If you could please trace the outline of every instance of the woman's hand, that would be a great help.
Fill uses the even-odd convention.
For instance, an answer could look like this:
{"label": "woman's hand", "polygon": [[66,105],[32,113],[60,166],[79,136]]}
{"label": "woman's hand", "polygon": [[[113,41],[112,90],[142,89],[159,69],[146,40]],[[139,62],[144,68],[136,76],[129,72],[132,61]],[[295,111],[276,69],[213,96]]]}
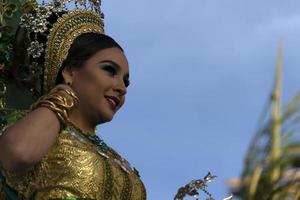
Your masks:
{"label": "woman's hand", "polygon": [[[55,142],[60,130],[61,125],[56,113],[49,109],[44,107],[38,107],[29,113],[23,118],[12,125],[8,128],[6,130],[0,138],[0,162],[3,168],[10,171],[23,172],[27,169],[35,164],[41,160],[43,156],[45,156],[49,149]],[[60,84],[51,90],[50,93],[55,91],[60,95],[66,98],[68,102],[74,101],[74,97],[72,97],[71,93],[64,90],[66,89],[73,92],[72,88],[68,85]]]}

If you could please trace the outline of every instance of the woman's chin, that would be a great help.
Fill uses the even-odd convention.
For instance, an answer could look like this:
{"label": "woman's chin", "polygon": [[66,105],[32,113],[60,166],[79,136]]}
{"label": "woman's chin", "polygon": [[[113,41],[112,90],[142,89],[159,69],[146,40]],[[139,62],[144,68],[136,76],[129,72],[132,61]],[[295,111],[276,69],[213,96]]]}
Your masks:
{"label": "woman's chin", "polygon": [[109,122],[113,119],[114,115],[115,114],[109,113],[102,113],[98,115],[98,118],[99,124]]}

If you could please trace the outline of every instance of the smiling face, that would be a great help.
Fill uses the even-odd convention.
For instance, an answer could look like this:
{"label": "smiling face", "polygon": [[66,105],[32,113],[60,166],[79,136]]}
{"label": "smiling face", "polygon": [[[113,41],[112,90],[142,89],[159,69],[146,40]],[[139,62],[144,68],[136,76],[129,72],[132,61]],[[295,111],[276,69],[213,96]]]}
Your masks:
{"label": "smiling face", "polygon": [[84,63],[83,67],[72,69],[67,69],[63,71],[64,80],[68,80],[72,83],[72,87],[78,96],[80,101],[79,108],[82,114],[83,114],[95,123],[99,124],[107,122],[111,120],[116,112],[119,110],[124,103],[128,84],[129,86],[129,71],[128,62],[123,52],[118,48],[114,47],[99,51]]}

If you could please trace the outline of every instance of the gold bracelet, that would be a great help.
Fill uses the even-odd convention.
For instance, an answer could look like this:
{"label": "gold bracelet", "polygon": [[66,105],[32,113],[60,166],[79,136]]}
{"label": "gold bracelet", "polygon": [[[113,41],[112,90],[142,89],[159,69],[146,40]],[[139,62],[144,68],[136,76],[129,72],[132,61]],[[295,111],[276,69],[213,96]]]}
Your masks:
{"label": "gold bracelet", "polygon": [[72,97],[73,99],[74,100],[78,102],[80,100],[78,98],[72,90],[65,88],[61,89],[63,88],[54,88],[49,92],[52,93],[56,93],[60,91],[63,91]]}
{"label": "gold bracelet", "polygon": [[78,102],[79,100],[77,96],[76,96],[74,92],[68,89],[64,89],[63,91],[70,95],[72,97],[73,97],[74,100]]}
{"label": "gold bracelet", "polygon": [[[33,110],[37,108],[38,107],[45,107],[53,111],[57,116],[59,120],[61,125],[61,129],[66,126],[66,122],[68,121],[68,117],[72,109],[79,101],[78,97],[76,96],[74,92],[68,89],[63,89],[53,88],[48,94],[41,97],[40,97],[38,101],[31,106],[31,110]],[[67,98],[58,93],[61,91],[63,91],[72,97],[72,101],[68,101]]]}

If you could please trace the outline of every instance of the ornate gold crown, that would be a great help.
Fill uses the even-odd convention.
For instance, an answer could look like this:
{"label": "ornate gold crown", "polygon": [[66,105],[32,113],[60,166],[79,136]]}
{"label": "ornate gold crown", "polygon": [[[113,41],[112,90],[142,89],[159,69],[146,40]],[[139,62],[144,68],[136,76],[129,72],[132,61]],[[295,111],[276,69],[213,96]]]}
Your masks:
{"label": "ornate gold crown", "polygon": [[[29,46],[27,49],[28,56],[30,61],[30,68],[35,76],[43,76],[41,94],[48,92],[55,84],[55,80],[58,72],[63,62],[66,58],[71,45],[76,38],[82,34],[90,32],[104,33],[103,13],[102,13],[100,8],[101,2],[100,0],[53,0],[48,3],[43,2],[42,4],[36,6],[29,12],[21,16],[21,21],[20,25],[27,30],[27,36],[29,40]],[[39,66],[38,60],[43,54],[45,61],[43,66]],[[52,24],[48,19],[55,14],[58,19]],[[47,35],[47,41],[39,41],[39,35],[43,35]]]}

